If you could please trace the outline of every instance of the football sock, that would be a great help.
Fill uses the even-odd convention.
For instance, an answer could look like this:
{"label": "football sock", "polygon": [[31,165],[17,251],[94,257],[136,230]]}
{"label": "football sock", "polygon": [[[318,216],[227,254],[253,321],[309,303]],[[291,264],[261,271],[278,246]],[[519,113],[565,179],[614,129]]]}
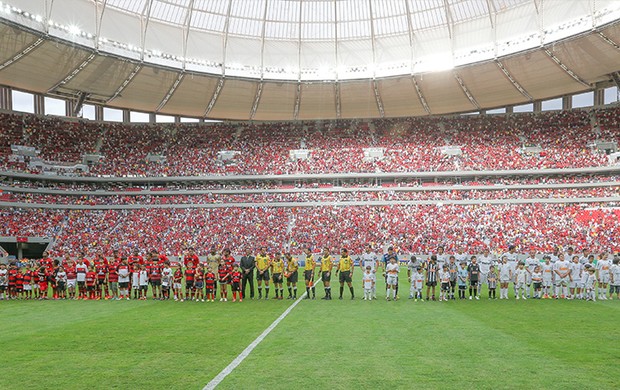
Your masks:
{"label": "football sock", "polygon": [[340,289],[340,297],[344,296],[343,295],[344,287],[341,286]]}
{"label": "football sock", "polygon": [[259,299],[262,298],[262,289],[260,286],[258,289],[258,293]]}
{"label": "football sock", "polygon": [[292,296],[292,289],[289,285],[288,290],[289,296]]}
{"label": "football sock", "polygon": [[269,288],[270,290],[269,286],[266,286],[265,289],[265,297],[268,298],[269,294]]}
{"label": "football sock", "polygon": [[354,298],[354,289],[355,288],[351,287],[349,288],[351,293],[351,297]]}
{"label": "football sock", "polygon": [[316,295],[315,287],[313,285],[312,288],[312,294],[314,298]]}
{"label": "football sock", "polygon": [[297,287],[294,287],[293,290],[293,297],[296,298],[297,296]]}
{"label": "football sock", "polygon": [[391,292],[391,288],[388,287],[386,292],[386,296],[389,300]]}

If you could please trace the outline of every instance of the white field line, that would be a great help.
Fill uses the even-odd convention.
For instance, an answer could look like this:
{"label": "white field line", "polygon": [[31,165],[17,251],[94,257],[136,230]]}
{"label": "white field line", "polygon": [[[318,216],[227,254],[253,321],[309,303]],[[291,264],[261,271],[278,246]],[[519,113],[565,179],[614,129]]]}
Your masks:
{"label": "white field line", "polygon": [[[238,366],[242,363],[245,359],[266,337],[294,308],[297,305],[304,299],[308,292],[305,292],[294,302],[267,328],[249,345],[227,366],[202,389],[205,390],[213,390]],[[319,282],[318,280],[314,285],[315,287]]]}

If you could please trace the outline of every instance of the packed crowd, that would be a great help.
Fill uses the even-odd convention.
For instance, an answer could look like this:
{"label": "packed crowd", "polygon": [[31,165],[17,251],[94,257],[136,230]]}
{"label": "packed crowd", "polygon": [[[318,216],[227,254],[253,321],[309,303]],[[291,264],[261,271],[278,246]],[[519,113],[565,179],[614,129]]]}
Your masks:
{"label": "packed crowd", "polygon": [[197,209],[150,209],[94,211],[96,210],[0,209],[0,236],[40,236],[53,238],[52,253],[57,256],[82,252],[110,251],[114,249],[130,252],[134,249],[148,247],[175,256],[188,246],[198,246],[210,242],[244,251],[260,243],[272,249],[282,250],[299,248],[311,244],[315,247],[336,247],[344,245],[356,251],[367,243],[377,246],[393,245],[406,252],[420,254],[428,253],[444,242],[451,242],[447,250],[463,247],[471,253],[479,252],[486,247],[505,248],[512,244],[531,247],[541,252],[547,252],[557,245],[587,247],[596,251],[620,249],[620,210],[607,203],[599,206],[592,204],[587,208],[578,204],[537,204],[504,205],[448,205],[374,206],[272,207]]}
{"label": "packed crowd", "polygon": [[248,249],[238,262],[227,247],[219,252],[214,246],[202,262],[191,247],[178,261],[171,262],[166,255],[152,249],[143,257],[137,248],[128,255],[115,250],[107,257],[101,252],[89,260],[82,252],[74,259],[67,255],[61,260],[53,260],[46,251],[42,258],[31,262],[0,264],[0,299],[35,299],[44,300],[51,299],[138,300],[154,299],[162,300],[214,302],[219,291],[219,302],[227,302],[230,288],[233,302],[255,297],[254,278],[256,278],[258,299],[269,299],[270,290],[274,292],[274,299],[284,299],[286,285],[289,299],[297,299],[299,277],[302,270],[306,292],[301,297],[316,300],[316,286],[321,281],[325,292],[324,300],[332,300],[332,278],[339,281],[339,299],[343,299],[345,282],[350,292],[350,299],[355,299],[354,276],[360,274],[364,301],[377,299],[377,278],[385,278],[387,301],[399,299],[399,287],[407,284],[400,281],[402,260],[406,263],[410,299],[447,301],[466,298],[469,289],[469,300],[479,300],[482,288],[486,287],[489,299],[509,299],[509,284],[513,285],[514,299],[579,299],[592,300],[620,299],[620,258],[605,252],[594,255],[586,247],[578,254],[571,246],[565,251],[558,247],[540,258],[538,251],[533,250],[521,261],[514,245],[498,256],[485,249],[480,255],[469,255],[461,248],[449,255],[441,245],[426,261],[412,256],[405,260],[391,247],[380,257],[369,243],[355,260],[347,248],[341,248],[338,259],[330,248],[324,248],[320,254],[313,254],[309,246],[305,248],[300,261],[290,253],[269,252],[262,246],[254,253]]}
{"label": "packed crowd", "polygon": [[589,188],[555,189],[551,188],[518,190],[514,189],[492,190],[472,190],[402,191],[395,191],[387,189],[383,191],[366,191],[362,190],[351,192],[295,192],[230,194],[222,193],[211,193],[199,195],[185,195],[181,193],[173,195],[109,195],[105,196],[40,194],[41,193],[5,193],[0,196],[0,201],[40,204],[71,205],[137,205],[222,204],[237,203],[268,204],[292,202],[298,203],[317,202],[402,201],[417,201],[484,200],[513,199],[537,199],[600,198],[617,197],[620,193],[618,187],[595,187]]}
{"label": "packed crowd", "polygon": [[[358,120],[342,121],[195,125],[181,124],[131,125],[116,123],[65,122],[57,119],[0,114],[0,165],[6,169],[27,170],[27,159],[23,162],[10,161],[10,144],[34,146],[47,161],[80,162],[82,153],[100,153],[104,158],[91,166],[88,175],[135,176],[172,176],[256,174],[431,171],[459,171],[511,169],[572,168],[604,166],[609,162],[604,154],[588,146],[594,139],[619,142],[618,109],[593,111],[600,124],[600,135],[591,123],[591,113],[582,110],[502,116],[384,119],[367,122]],[[369,159],[364,156],[364,148],[383,148],[385,153],[382,159]],[[290,150],[307,149],[311,152],[307,160],[290,159]],[[440,148],[445,146],[459,146],[463,154],[454,156],[443,154]],[[218,151],[240,151],[232,160],[224,161],[218,158]],[[529,154],[524,146],[537,145],[543,150],[539,153]],[[148,161],[148,155],[165,156],[164,162]]]}

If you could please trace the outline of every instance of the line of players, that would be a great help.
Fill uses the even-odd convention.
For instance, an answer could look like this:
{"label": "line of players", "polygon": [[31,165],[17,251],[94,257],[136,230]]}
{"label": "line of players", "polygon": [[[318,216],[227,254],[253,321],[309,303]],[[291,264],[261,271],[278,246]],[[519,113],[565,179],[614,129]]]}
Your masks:
{"label": "line of players", "polygon": [[[245,257],[250,259],[250,266],[245,266],[243,257],[239,268],[228,249],[219,254],[213,247],[207,258],[207,263],[203,265],[191,247],[183,259],[183,264],[173,266],[165,255],[152,251],[144,259],[137,251],[127,258],[121,256],[115,251],[110,262],[99,253],[91,263],[82,253],[75,262],[67,256],[62,262],[52,260],[46,252],[36,265],[23,267],[0,265],[0,298],[48,299],[50,287],[54,299],[131,299],[146,299],[149,285],[154,299],[214,301],[220,286],[220,301],[228,301],[228,284],[231,288],[233,301],[243,301],[247,279],[252,280],[254,268],[258,285],[258,298],[263,298],[268,299],[272,281],[276,299],[284,299],[283,281],[285,277],[288,290],[288,299],[296,299],[299,264],[289,252],[282,257],[279,252],[270,257],[263,246],[255,258],[249,253]],[[488,287],[489,298],[495,299],[498,285],[500,289],[499,299],[508,299],[508,285],[512,282],[516,299],[531,298],[532,287],[534,298],[556,298],[607,299],[607,286],[611,293],[620,294],[620,266],[616,257],[613,262],[605,252],[597,259],[585,250],[581,256],[575,255],[570,247],[566,253],[556,252],[539,260],[533,251],[525,261],[518,262],[514,246],[498,260],[486,250],[481,256],[468,256],[461,250],[452,255],[445,254],[443,247],[439,247],[437,252],[424,262],[412,257],[408,263],[407,276],[411,284],[409,298],[419,300],[426,285],[426,300],[436,300],[436,286],[440,289],[439,300],[455,299],[457,290],[460,299],[465,299],[469,287],[469,299],[479,299],[479,291],[483,284]],[[337,262],[326,247],[316,260],[311,250],[306,247],[304,273],[307,299],[316,299],[315,275],[317,267],[325,290],[324,300],[332,300],[331,281],[334,264],[340,285],[339,299],[343,299],[344,284],[348,286],[352,300],[355,296],[352,282],[355,264],[346,247],[342,249],[340,258]],[[396,252],[390,247],[381,262],[369,244],[357,260],[361,269],[364,300],[376,299],[376,274],[382,263],[386,285],[386,300],[398,299],[400,263]],[[254,297],[253,284],[250,284],[250,297]]]}

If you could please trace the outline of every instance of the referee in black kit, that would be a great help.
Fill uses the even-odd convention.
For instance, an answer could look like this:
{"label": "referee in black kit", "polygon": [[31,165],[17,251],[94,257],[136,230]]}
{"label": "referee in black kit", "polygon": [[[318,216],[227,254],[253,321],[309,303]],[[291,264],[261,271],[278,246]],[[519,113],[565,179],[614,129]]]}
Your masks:
{"label": "referee in black kit", "polygon": [[240,266],[242,274],[242,297],[247,297],[246,292],[246,284],[249,282],[250,293],[249,298],[254,300],[254,280],[255,258],[252,254],[251,250],[248,249],[245,255],[241,257],[240,262]]}

